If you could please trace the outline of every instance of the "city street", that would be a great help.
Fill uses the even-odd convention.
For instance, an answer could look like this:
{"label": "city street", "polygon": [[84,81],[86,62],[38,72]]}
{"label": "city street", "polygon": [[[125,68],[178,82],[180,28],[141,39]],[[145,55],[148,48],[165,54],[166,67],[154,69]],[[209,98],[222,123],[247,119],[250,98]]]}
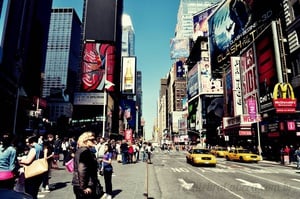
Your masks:
{"label": "city street", "polygon": [[[226,161],[224,158],[218,158],[218,163],[216,167],[193,166],[186,163],[185,156],[185,152],[171,152],[156,150],[153,156],[153,164],[148,164],[141,162],[134,164],[123,165],[114,161],[113,188],[113,198],[128,199],[153,198],[157,199],[202,198],[212,198],[216,199],[233,198],[266,198],[281,199],[296,198],[300,193],[300,171],[295,169],[295,164],[284,166],[276,162],[262,161],[258,163],[243,163]],[[40,193],[38,198],[45,198],[49,199],[60,198],[74,198],[71,182],[72,175],[62,168],[61,170],[54,170],[50,180],[52,191],[49,193]],[[98,176],[103,186],[103,177]]]}

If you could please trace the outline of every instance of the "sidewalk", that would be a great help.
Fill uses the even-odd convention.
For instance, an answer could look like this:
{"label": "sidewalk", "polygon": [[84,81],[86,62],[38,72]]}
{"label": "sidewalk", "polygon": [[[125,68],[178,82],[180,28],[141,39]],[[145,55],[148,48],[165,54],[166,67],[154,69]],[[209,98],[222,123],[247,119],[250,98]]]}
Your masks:
{"label": "sidewalk", "polygon": [[[113,193],[113,199],[139,199],[144,198],[157,199],[161,198],[161,194],[158,185],[157,180],[154,174],[154,169],[153,164],[149,164],[140,161],[136,163],[132,164],[128,164],[124,165],[114,160],[113,162],[114,172],[112,177]],[[71,183],[72,179],[72,174],[67,171],[64,166],[63,167],[60,162],[59,169],[53,169],[50,181],[50,188],[51,192],[48,193],[40,192],[38,198],[52,199],[63,198],[67,197],[70,199],[76,198],[73,193],[73,188]],[[98,176],[98,177],[105,192],[105,185],[103,176]]]}

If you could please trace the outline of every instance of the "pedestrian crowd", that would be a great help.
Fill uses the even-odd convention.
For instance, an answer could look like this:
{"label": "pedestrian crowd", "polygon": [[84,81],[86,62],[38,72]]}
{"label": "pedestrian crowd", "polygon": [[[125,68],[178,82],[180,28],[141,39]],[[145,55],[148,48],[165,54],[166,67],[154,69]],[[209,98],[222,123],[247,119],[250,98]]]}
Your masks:
{"label": "pedestrian crowd", "polygon": [[[0,189],[7,189],[28,194],[34,199],[38,199],[38,192],[51,192],[51,185],[49,188],[49,180],[51,180],[51,172],[59,167],[58,161],[62,161],[62,166],[66,166],[71,159],[74,165],[72,185],[74,194],[76,199],[88,199],[105,198],[109,199],[112,198],[112,174],[113,172],[112,161],[115,160],[123,165],[136,163],[140,161],[148,163],[151,163],[151,159],[154,148],[150,142],[144,142],[140,140],[122,140],[106,139],[102,137],[96,137],[93,132],[88,131],[81,134],[78,138],[74,137],[66,137],[60,138],[59,134],[53,134],[39,135],[35,134],[22,138],[22,140],[16,140],[15,136],[8,133],[2,134],[0,140]],[[29,166],[34,160],[46,158],[48,165],[48,170],[41,174],[26,179],[24,173],[24,167]],[[100,183],[99,176],[103,176],[105,191]]]}

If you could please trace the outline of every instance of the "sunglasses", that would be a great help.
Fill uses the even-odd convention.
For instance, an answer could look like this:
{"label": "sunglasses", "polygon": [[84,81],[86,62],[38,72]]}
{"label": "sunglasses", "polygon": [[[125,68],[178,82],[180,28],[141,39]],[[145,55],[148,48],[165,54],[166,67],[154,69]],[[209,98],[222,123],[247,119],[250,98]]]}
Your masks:
{"label": "sunglasses", "polygon": [[97,140],[95,138],[91,138],[91,139],[86,140],[88,141],[92,141],[93,142]]}

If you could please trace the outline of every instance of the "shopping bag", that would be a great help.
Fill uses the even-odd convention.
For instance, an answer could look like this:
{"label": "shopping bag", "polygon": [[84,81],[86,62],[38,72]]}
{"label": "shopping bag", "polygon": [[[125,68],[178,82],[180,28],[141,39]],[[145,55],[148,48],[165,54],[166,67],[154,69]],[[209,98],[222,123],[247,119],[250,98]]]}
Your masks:
{"label": "shopping bag", "polygon": [[74,158],[70,159],[68,162],[67,161],[65,165],[68,172],[72,173],[74,170]]}
{"label": "shopping bag", "polygon": [[118,162],[122,162],[122,155],[120,154],[117,155],[117,160]]}
{"label": "shopping bag", "polygon": [[30,178],[41,174],[47,171],[48,171],[48,164],[47,159],[43,158],[35,160],[29,165],[24,166],[24,170],[25,178]]}

